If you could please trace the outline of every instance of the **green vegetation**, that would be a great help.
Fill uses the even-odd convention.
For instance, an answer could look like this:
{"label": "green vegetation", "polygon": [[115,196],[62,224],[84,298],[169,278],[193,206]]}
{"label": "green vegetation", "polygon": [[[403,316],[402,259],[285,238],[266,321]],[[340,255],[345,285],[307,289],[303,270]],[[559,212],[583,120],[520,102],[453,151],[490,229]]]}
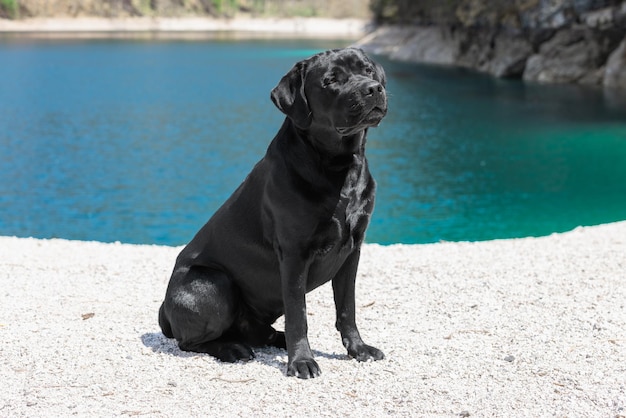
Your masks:
{"label": "green vegetation", "polygon": [[84,16],[107,17],[173,17],[196,16],[233,17],[237,15],[289,17],[295,16],[345,17],[355,17],[366,18],[370,16],[369,7],[369,0],[79,0],[0,0],[0,18],[15,19],[29,17],[73,17]]}
{"label": "green vegetation", "polygon": [[135,7],[141,15],[148,16],[152,15],[153,10],[152,9],[152,4],[155,3],[151,0],[140,0],[133,2],[135,6]]}
{"label": "green vegetation", "polygon": [[238,0],[212,0],[213,9],[215,10],[218,16],[228,16],[232,15],[236,13],[238,9]]}
{"label": "green vegetation", "polygon": [[19,5],[18,0],[0,0],[0,18],[4,18],[15,19],[19,18]]}
{"label": "green vegetation", "polygon": [[289,2],[272,0],[254,0],[250,9],[253,14],[261,16],[296,16],[309,17],[323,15],[325,14],[323,8],[319,6],[321,2],[317,1],[293,1]]}
{"label": "green vegetation", "polygon": [[455,9],[464,1],[460,0],[370,0],[370,8],[373,13],[375,18],[380,21],[394,22],[431,21],[443,22],[453,20],[455,16]]}

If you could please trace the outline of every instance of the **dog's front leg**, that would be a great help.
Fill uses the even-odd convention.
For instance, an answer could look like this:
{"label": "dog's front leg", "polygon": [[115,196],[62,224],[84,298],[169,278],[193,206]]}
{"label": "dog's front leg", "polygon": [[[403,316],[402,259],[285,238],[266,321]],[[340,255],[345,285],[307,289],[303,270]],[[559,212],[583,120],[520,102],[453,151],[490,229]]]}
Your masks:
{"label": "dog's front leg", "polygon": [[336,326],[341,335],[342,341],[347,350],[349,355],[359,361],[378,360],[385,358],[383,352],[376,348],[365,344],[361,338],[356,324],[355,313],[355,281],[358,264],[360,256],[360,249],[350,255],[342,267],[332,281],[335,302],[337,315]]}
{"label": "dog's front leg", "polygon": [[307,379],[319,376],[321,371],[312,354],[307,335],[308,329],[305,297],[306,293],[306,284],[309,267],[309,263],[299,257],[283,257],[280,264],[285,322],[285,333],[288,357],[287,375]]}

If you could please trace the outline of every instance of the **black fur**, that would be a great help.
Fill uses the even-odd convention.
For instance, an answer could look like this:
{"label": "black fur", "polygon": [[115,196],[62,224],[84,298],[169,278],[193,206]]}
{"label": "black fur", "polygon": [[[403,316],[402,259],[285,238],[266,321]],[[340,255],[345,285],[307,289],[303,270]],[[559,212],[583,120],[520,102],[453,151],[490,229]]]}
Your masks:
{"label": "black fur", "polygon": [[[367,128],[378,125],[387,112],[384,71],[360,50],[351,48],[324,52],[296,64],[271,93],[271,100],[287,117],[264,156],[236,191],[217,211],[179,255],[159,315],[160,326],[167,337],[176,338],[182,350],[208,353],[221,360],[231,362],[254,358],[252,347],[270,345],[288,349],[287,374],[305,378],[319,376],[320,370],[314,359],[308,342],[305,294],[328,281],[332,281],[337,314],[336,326],[350,355],[360,361],[383,359],[383,352],[363,343],[355,323],[355,278],[360,255],[360,249],[374,204],[375,183],[369,172],[365,152]],[[285,333],[276,331],[272,326],[276,319],[285,314]]]}

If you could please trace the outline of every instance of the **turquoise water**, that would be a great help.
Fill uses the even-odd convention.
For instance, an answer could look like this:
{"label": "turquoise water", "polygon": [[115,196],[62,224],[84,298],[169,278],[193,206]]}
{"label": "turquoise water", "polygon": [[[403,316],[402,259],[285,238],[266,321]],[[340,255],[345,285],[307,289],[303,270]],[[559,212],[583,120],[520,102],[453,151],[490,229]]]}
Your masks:
{"label": "turquoise water", "polygon": [[[0,235],[10,235],[178,245],[186,243],[243,179],[263,153],[283,119],[269,100],[269,92],[294,62],[320,50],[345,45],[340,41],[151,41],[105,40],[57,41],[0,39]],[[497,80],[465,71],[390,62],[380,58],[388,73],[389,115],[379,128],[370,130],[368,152],[372,172],[379,184],[376,206],[367,241],[385,243],[420,243],[444,240],[478,240],[548,234],[576,227],[626,219],[626,97],[570,86],[526,85],[517,81]]]}

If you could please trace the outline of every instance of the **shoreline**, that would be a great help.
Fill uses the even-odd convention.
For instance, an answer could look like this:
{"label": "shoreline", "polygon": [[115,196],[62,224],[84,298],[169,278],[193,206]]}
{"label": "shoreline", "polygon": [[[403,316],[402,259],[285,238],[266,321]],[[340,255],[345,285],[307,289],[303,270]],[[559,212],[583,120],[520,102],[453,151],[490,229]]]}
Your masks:
{"label": "shoreline", "polygon": [[83,17],[79,18],[38,18],[19,20],[0,19],[0,35],[19,37],[57,37],[61,38],[76,37],[134,36],[144,34],[151,34],[163,37],[192,36],[209,36],[222,33],[256,36],[308,38],[341,38],[358,39],[364,36],[370,29],[371,25],[370,21],[362,19],[302,18],[241,18],[227,19],[205,18],[102,18]]}
{"label": "shoreline", "polygon": [[361,364],[347,357],[334,326],[335,317],[331,286],[327,284],[306,295],[310,343],[323,375],[308,382],[285,377],[286,351],[273,348],[255,349],[256,359],[246,363],[225,364],[203,354],[181,352],[173,341],[162,336],[157,323],[157,314],[179,247],[0,237],[0,382],[0,415],[16,417],[49,415],[60,416],[148,415],[153,417],[222,415],[227,416],[382,416],[625,416],[626,409],[626,221],[572,230],[544,237],[475,242],[449,242],[413,245],[364,245],[357,280],[357,318],[363,339],[386,352],[385,360]]}
{"label": "shoreline", "polygon": [[567,26],[549,29],[555,33],[544,39],[538,35],[543,29],[537,29],[537,35],[531,31],[509,32],[490,27],[470,28],[444,24],[422,26],[412,25],[382,25],[369,33],[358,41],[357,45],[369,52],[386,56],[393,60],[470,69],[499,78],[521,79],[528,83],[598,85],[611,89],[626,90],[626,33],[622,33],[622,38],[609,40],[604,30],[594,27]]}

